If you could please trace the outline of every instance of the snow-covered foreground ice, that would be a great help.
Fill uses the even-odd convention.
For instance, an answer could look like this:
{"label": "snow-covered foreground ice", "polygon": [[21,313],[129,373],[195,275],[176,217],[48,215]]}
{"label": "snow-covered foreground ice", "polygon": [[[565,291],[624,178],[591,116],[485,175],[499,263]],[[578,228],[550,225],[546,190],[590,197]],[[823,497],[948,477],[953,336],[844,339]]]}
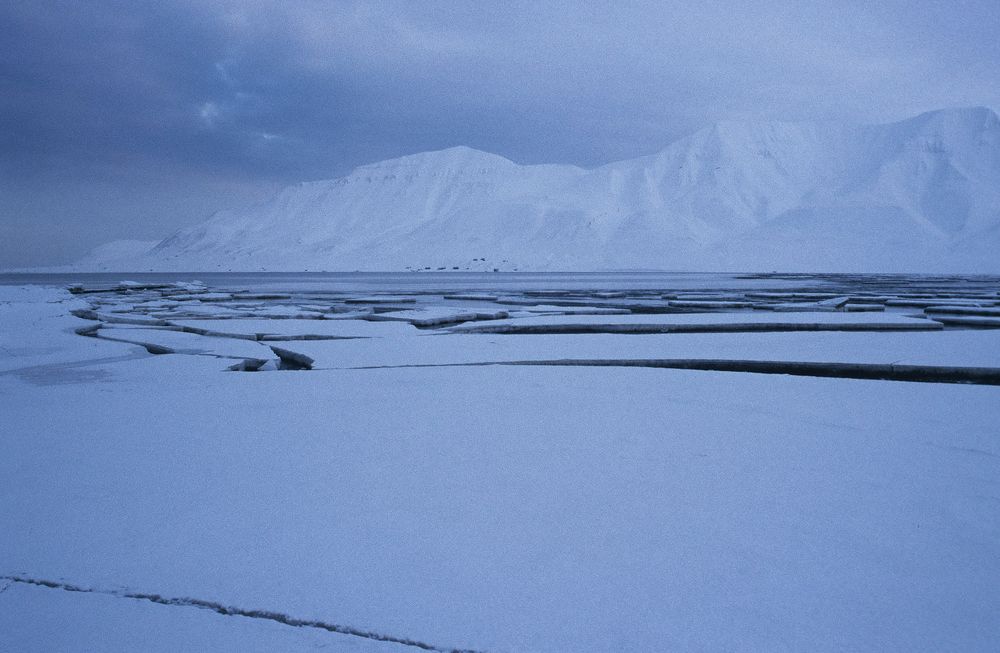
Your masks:
{"label": "snow-covered foreground ice", "polygon": [[[297,624],[310,621],[435,647],[495,651],[736,650],[989,651],[1000,638],[1000,481],[1000,387],[622,367],[433,366],[447,363],[562,358],[741,358],[1000,367],[1000,331],[522,335],[460,333],[356,319],[357,339],[275,342],[317,360],[312,371],[224,372],[244,346],[269,351],[269,343],[162,330],[163,343],[202,338],[217,344],[206,353],[154,355],[141,346],[75,334],[88,324],[119,335],[157,330],[75,318],[68,311],[93,308],[91,296],[37,287],[0,287],[0,390],[4,433],[0,443],[0,575],[21,580],[0,580],[0,647],[15,650],[286,650],[405,651],[413,647],[259,617],[265,611]],[[298,336],[337,320],[260,319]],[[138,292],[103,294],[102,311],[138,305]],[[26,584],[27,578],[98,590],[86,593]],[[449,306],[442,296],[420,296],[416,307]],[[189,603],[164,605],[125,594],[157,595]],[[193,602],[252,616],[224,616]]]}
{"label": "snow-covered foreground ice", "polygon": [[223,618],[213,611],[190,609],[183,610],[146,601],[94,593],[69,593],[26,584],[0,580],[0,645],[11,651],[141,651],[145,653],[175,653],[179,651],[248,652],[272,653],[277,651],[315,650],[320,649],[359,653],[404,653],[418,649],[393,643],[331,633],[315,629],[292,628],[272,621],[237,617]]}

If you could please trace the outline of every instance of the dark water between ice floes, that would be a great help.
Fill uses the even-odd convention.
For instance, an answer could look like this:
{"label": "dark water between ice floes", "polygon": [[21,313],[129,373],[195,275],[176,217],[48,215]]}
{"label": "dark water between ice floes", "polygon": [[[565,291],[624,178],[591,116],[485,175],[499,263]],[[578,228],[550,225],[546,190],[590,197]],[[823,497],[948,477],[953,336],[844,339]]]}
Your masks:
{"label": "dark water between ice floes", "polygon": [[981,284],[998,285],[1000,276],[958,275],[812,274],[754,274],[679,272],[635,272],[321,272],[309,273],[287,272],[203,272],[193,273],[171,272],[111,273],[0,273],[0,285],[31,285],[64,286],[73,284],[94,285],[114,284],[124,280],[153,283],[202,281],[212,288],[223,289],[254,287],[272,290],[341,291],[359,291],[402,290],[415,292],[492,290],[496,291],[588,289],[592,290],[671,289],[687,290],[752,289],[796,289],[840,284],[848,281],[861,284],[887,282],[904,286],[910,283],[921,285],[940,283],[944,285],[974,288]]}

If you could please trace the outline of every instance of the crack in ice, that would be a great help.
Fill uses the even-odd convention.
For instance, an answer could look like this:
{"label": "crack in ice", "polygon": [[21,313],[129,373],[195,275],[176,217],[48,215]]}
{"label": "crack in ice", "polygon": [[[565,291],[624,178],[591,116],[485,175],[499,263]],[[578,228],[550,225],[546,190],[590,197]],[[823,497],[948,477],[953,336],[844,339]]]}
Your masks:
{"label": "crack in ice", "polygon": [[303,619],[273,611],[241,608],[222,604],[217,602],[187,597],[166,597],[159,594],[93,588],[89,588],[65,582],[21,576],[0,576],[0,580],[8,581],[7,589],[12,584],[16,583],[77,593],[88,593],[146,601],[162,605],[188,607],[209,610],[225,616],[236,616],[271,621],[292,627],[311,628],[378,641],[398,644],[430,651],[445,653],[484,653],[478,650],[441,647],[410,638],[395,636],[317,620]]}
{"label": "crack in ice", "polygon": [[555,359],[551,360],[524,360],[429,364],[415,364],[372,366],[361,366],[342,368],[320,368],[352,370],[451,367],[502,366],[567,366],[590,367],[632,367],[769,374],[818,377],[909,382],[974,384],[979,385],[1000,385],[1000,368],[885,364],[723,359]]}

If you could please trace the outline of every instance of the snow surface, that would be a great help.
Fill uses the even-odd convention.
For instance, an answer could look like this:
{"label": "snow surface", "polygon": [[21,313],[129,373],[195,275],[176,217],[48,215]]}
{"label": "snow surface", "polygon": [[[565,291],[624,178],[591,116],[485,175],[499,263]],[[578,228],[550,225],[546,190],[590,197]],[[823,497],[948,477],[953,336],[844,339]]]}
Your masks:
{"label": "snow surface", "polygon": [[291,628],[277,623],[237,617],[223,618],[209,611],[193,609],[180,610],[143,601],[98,594],[61,593],[44,588],[0,581],[0,648],[19,653],[77,653],[81,651],[163,653],[177,653],[183,651],[210,651],[214,653],[272,653],[280,651],[331,650],[346,653],[411,653],[417,650],[411,647],[309,629]]}
{"label": "snow surface", "polygon": [[484,334],[441,337],[422,335],[418,338],[296,342],[289,346],[315,359],[317,368],[378,367],[405,365],[435,365],[566,359],[591,360],[624,359],[648,360],[661,359],[727,359],[978,367],[983,366],[1000,368],[1000,348],[997,332],[970,330],[939,332],[884,332],[700,333],[640,335],[607,334],[559,335],[502,335]]}
{"label": "snow surface", "polygon": [[201,320],[176,320],[171,323],[191,328],[204,329],[218,333],[260,336],[285,336],[293,338],[304,336],[347,338],[365,338],[415,335],[419,332],[410,325],[393,321],[377,322],[351,319],[333,320],[310,320],[290,319],[284,320],[238,319],[215,320],[205,319]]}
{"label": "snow surface", "polygon": [[637,332],[659,328],[667,331],[673,328],[731,328],[741,326],[756,327],[787,325],[791,328],[795,326],[864,329],[876,330],[881,329],[940,329],[940,324],[931,320],[895,314],[869,315],[852,315],[830,312],[807,312],[787,313],[757,312],[751,313],[735,312],[731,313],[720,313],[637,315],[549,315],[509,320],[496,320],[480,323],[466,323],[450,327],[452,332],[502,332],[507,329],[516,330],[543,329],[549,327],[550,331],[608,327],[627,331],[632,328]]}
{"label": "snow surface", "polygon": [[[186,345],[201,337],[221,355],[266,344],[80,319],[69,312],[100,307],[105,315],[141,316],[157,309],[158,289],[72,296],[57,287],[0,287],[0,578],[0,646],[4,651],[264,650],[403,651],[413,647],[190,607],[123,598],[126,593],[157,594],[335,624],[439,647],[516,652],[637,650],[993,651],[1000,635],[995,606],[1000,603],[1000,386],[899,382],[661,369],[482,366],[440,367],[451,362],[678,357],[1000,366],[1000,330],[528,336],[419,330],[404,322],[266,318],[268,306],[300,307],[322,295],[316,288],[258,307],[265,318],[190,320],[189,324],[290,335],[338,323],[379,337],[280,343],[318,361],[311,371],[228,372],[232,360],[201,354],[150,355],[143,347],[75,334],[80,326]],[[996,282],[863,280],[831,288],[845,296],[874,291],[888,298],[919,294],[998,296]],[[704,323],[774,313],[707,313],[627,316]],[[874,315],[818,314],[819,319],[916,320],[901,311]],[[439,293],[415,296],[414,309],[455,307]],[[10,576],[63,582],[98,593],[25,585]],[[546,301],[603,291],[592,289],[546,294]],[[350,291],[323,305],[343,307]]]}
{"label": "snow surface", "polygon": [[1000,260],[1000,118],[986,107],[935,111],[893,124],[857,127],[825,123],[718,123],[673,143],[656,154],[587,170],[567,165],[519,165],[499,156],[463,147],[413,155],[359,167],[342,178],[296,184],[245,212],[221,212],[202,224],[183,229],[138,256],[97,252],[76,267],[80,270],[604,270],[613,269],[871,271],[999,271]]}

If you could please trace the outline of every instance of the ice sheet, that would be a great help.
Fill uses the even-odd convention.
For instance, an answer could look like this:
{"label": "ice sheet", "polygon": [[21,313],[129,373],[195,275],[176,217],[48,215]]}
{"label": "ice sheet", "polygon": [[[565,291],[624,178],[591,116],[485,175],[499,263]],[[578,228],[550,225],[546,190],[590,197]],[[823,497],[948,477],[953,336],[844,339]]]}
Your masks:
{"label": "ice sheet", "polygon": [[876,315],[863,313],[850,315],[836,312],[806,312],[796,313],[742,312],[714,313],[649,314],[602,316],[585,315],[575,316],[550,315],[512,320],[500,320],[483,323],[469,323],[453,326],[449,330],[456,333],[553,333],[589,330],[599,333],[605,326],[607,331],[634,332],[638,333],[675,330],[712,329],[752,330],[756,328],[849,329],[888,330],[911,329],[941,329],[940,324],[931,320],[890,313]]}
{"label": "ice sheet", "polygon": [[39,388],[2,378],[1,391],[18,395],[5,417],[11,436],[0,445],[4,568],[105,586],[120,586],[269,609],[397,633],[443,645],[502,650],[806,649],[882,648],[986,650],[1000,633],[995,617],[1000,536],[996,388],[629,369],[454,368],[253,374],[184,374],[183,357],[162,356],[113,366],[114,394],[88,385]]}
{"label": "ice sheet", "polygon": [[420,332],[406,322],[373,322],[365,320],[346,319],[338,320],[299,320],[293,319],[281,320],[235,319],[231,320],[173,320],[171,323],[181,326],[227,334],[238,334],[252,336],[261,335],[297,337],[308,335],[345,338],[396,337],[415,335]]}
{"label": "ice sheet", "polygon": [[[190,324],[254,332],[262,324],[291,331],[327,325],[379,338],[279,343],[332,369],[233,373],[212,356],[150,355],[137,346],[78,336],[72,329],[92,323],[67,314],[90,303],[54,289],[0,289],[0,392],[4,435],[0,439],[0,574],[58,580],[89,587],[154,593],[335,623],[449,647],[496,651],[723,650],[992,650],[1000,635],[995,613],[1000,572],[1000,388],[657,369],[521,367],[391,367],[534,358],[726,357],[997,366],[1000,362],[1000,330],[620,335],[505,335],[418,330],[405,323],[342,320],[190,320]],[[389,650],[362,641],[178,606],[136,604],[111,596],[7,586],[0,580],[0,631],[20,650],[50,650],[67,642],[87,645],[104,628],[109,650],[184,649],[190,641],[207,642],[216,650],[271,649]],[[721,314],[576,317],[572,320],[703,321]],[[823,319],[905,321],[903,315],[822,314]],[[159,337],[223,343],[223,339],[164,331]],[[60,627],[40,630],[48,614],[61,614]],[[149,329],[117,326],[108,328],[132,337]],[[266,348],[257,342],[235,341],[237,347]]]}
{"label": "ice sheet", "polygon": [[663,359],[678,358],[735,359],[983,367],[1000,367],[1000,339],[997,332],[981,330],[936,332],[819,332],[712,334],[662,334],[640,335],[603,334],[569,335],[430,335],[417,338],[350,342],[289,342],[289,347],[313,357],[318,367],[421,365],[563,359]]}

